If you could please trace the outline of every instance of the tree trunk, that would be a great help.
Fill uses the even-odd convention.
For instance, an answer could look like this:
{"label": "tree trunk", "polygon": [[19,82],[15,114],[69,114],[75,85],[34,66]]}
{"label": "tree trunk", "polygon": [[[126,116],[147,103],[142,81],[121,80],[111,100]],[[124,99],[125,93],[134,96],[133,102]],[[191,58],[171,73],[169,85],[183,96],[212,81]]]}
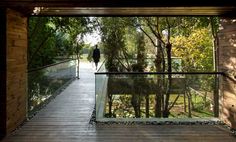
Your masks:
{"label": "tree trunk", "polygon": [[80,77],[79,75],[79,71],[80,59],[80,55],[77,54],[77,79],[81,78]]}
{"label": "tree trunk", "polygon": [[192,117],[191,114],[192,116],[191,109],[191,105],[192,99],[191,98],[191,94],[189,92],[188,97],[188,117],[191,118]]}
{"label": "tree trunk", "polygon": [[206,91],[203,98],[204,104],[204,108],[205,108],[207,104],[206,105],[207,97],[207,93]]}
{"label": "tree trunk", "polygon": [[113,117],[112,116],[112,94],[109,94],[108,97],[109,111],[109,118]]}
{"label": "tree trunk", "polygon": [[187,112],[186,107],[186,94],[184,92],[184,112]]}
{"label": "tree trunk", "polygon": [[156,101],[155,108],[155,117],[160,118],[161,116],[161,105],[162,99],[161,94],[156,94],[155,101]]}
{"label": "tree trunk", "polygon": [[172,76],[171,71],[172,73],[171,60],[171,50],[172,46],[169,42],[166,46],[167,52],[167,56],[168,70],[168,74],[169,72],[168,77],[168,85],[165,101],[165,106],[163,112],[163,116],[164,118],[168,118],[169,114],[169,110],[168,106],[169,108],[169,103],[170,93],[172,85]]}
{"label": "tree trunk", "polygon": [[141,113],[140,108],[140,103],[141,103],[140,99],[140,95],[134,94],[132,96],[131,103],[134,109],[135,115],[136,118],[140,118],[141,116],[141,114],[140,111]]}
{"label": "tree trunk", "polygon": [[[161,90],[163,83],[162,85],[161,75],[157,75],[157,89],[158,87],[155,99],[156,104],[155,105],[155,117],[161,118],[159,117],[161,117],[162,110],[162,106],[161,108],[162,104],[162,90]],[[162,72],[162,62],[163,60],[161,54],[161,46],[159,41],[157,39],[157,46],[158,44],[157,48],[156,46],[157,50],[155,62],[156,72]]]}
{"label": "tree trunk", "polygon": [[146,100],[146,108],[145,106],[146,110],[146,118],[149,118],[149,95],[147,94],[145,98]]}

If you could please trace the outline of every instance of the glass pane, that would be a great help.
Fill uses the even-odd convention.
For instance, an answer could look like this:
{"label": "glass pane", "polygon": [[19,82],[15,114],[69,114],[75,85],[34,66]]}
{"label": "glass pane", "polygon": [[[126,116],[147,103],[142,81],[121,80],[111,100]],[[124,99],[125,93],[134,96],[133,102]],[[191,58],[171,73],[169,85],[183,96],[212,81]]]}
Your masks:
{"label": "glass pane", "polygon": [[216,99],[218,94],[216,91],[215,77],[218,75],[212,74],[170,74],[172,75],[164,74],[146,73],[134,74],[130,73],[116,74],[105,74],[96,74],[96,114],[97,118],[164,118],[203,118],[214,117],[214,99]]}
{"label": "glass pane", "polygon": [[76,60],[72,60],[67,62],[66,62],[38,70],[34,71],[28,73],[28,108],[29,116],[33,115],[33,114],[41,108],[49,99],[57,94],[58,94],[63,87],[65,85],[76,77]]}

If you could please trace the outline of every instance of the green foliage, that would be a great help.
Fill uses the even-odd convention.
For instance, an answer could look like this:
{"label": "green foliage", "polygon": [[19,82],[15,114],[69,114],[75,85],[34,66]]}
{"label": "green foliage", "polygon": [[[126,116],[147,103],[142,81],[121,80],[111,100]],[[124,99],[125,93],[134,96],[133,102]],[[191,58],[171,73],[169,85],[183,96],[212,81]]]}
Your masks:
{"label": "green foliage", "polygon": [[101,20],[102,25],[101,29],[102,33],[102,39],[104,51],[104,56],[107,61],[106,62],[106,66],[109,71],[122,71],[120,70],[124,68],[124,65],[120,64],[119,60],[122,56],[126,56],[125,49],[125,37],[124,39],[125,32],[124,25],[121,21],[122,19],[118,17],[103,17]]}
{"label": "green foliage", "polygon": [[146,57],[145,46],[144,35],[143,33],[139,33],[138,31],[136,38],[136,42],[137,58],[136,56],[137,60],[137,63],[132,65],[133,71],[143,72],[147,66]]}
{"label": "green foliage", "polygon": [[188,36],[177,36],[172,38],[171,40],[173,44],[173,50],[172,55],[183,58],[182,59],[182,69],[187,72],[190,71],[213,71],[213,50],[212,37],[211,33],[208,28],[200,28],[192,31],[192,33]]}
{"label": "green foliage", "polygon": [[[46,17],[33,17],[29,19],[29,48],[28,53],[29,51],[28,59],[30,60],[29,63],[29,68],[33,68],[45,65],[46,64],[48,64],[53,63],[52,58],[54,55],[55,57],[55,53],[54,51],[51,55],[50,52],[54,50],[55,50],[55,40],[52,36],[54,30],[53,29],[50,25],[46,24],[50,22],[50,18]],[[45,49],[45,51],[39,50],[41,49]],[[32,58],[36,56],[38,58]],[[36,53],[37,51],[37,55]]]}
{"label": "green foliage", "polygon": [[83,44],[82,38],[85,33],[91,32],[92,28],[88,27],[89,19],[84,17],[29,17],[29,45],[28,68],[30,69],[39,67],[47,65],[56,62],[55,58],[68,58],[73,55],[78,54],[82,48]]}
{"label": "green foliage", "polygon": [[92,57],[94,48],[93,47],[89,47],[88,50],[88,54],[87,59],[90,63],[91,61],[92,63],[93,59]]}
{"label": "green foliage", "polygon": [[[75,73],[74,70],[76,66],[74,61],[69,61],[71,62],[65,62],[65,63],[54,66],[44,69],[31,72],[28,73],[28,110],[30,118],[34,114],[46,104],[53,98],[61,91],[60,89],[69,82],[75,77]],[[62,73],[64,76],[59,75]]]}
{"label": "green foliage", "polygon": [[[146,51],[155,56],[154,64],[156,69],[150,68],[155,71],[160,72],[185,71],[183,72],[206,71],[214,71],[213,64],[213,39],[216,35],[214,34],[217,28],[217,18],[207,17],[129,17],[123,18],[117,17],[113,18],[108,17],[101,19],[101,23],[103,35],[103,43],[105,51],[105,55],[107,60],[107,67],[109,71],[130,71],[130,64],[133,71],[143,71],[146,66],[144,61],[145,59]],[[171,86],[171,81],[165,83],[161,82],[157,85],[161,91],[157,92],[158,96],[162,96],[161,92],[165,92],[165,97],[161,97],[157,103],[164,108],[156,107],[155,113],[161,112],[163,117],[168,117],[170,108],[169,103],[169,98],[170,94],[168,86]],[[195,79],[194,84],[199,86],[199,90],[212,90],[213,86],[212,82],[214,78],[206,76],[201,79]],[[141,32],[146,35],[146,40],[138,35],[137,32]],[[137,53],[137,62],[128,59],[134,57]],[[140,107],[139,101],[135,101],[135,105],[132,104],[135,109],[134,105]],[[135,111],[135,116],[141,116],[136,112],[140,111],[137,107]],[[170,57],[174,55],[177,59],[181,59],[181,61],[174,60]],[[168,75],[168,79],[171,80],[172,75]],[[165,86],[165,90],[161,90],[161,86]],[[152,48],[155,50],[145,49],[147,48]],[[139,100],[137,97],[131,97]],[[123,60],[119,60],[120,58],[124,58]],[[134,48],[136,44],[138,46]]]}

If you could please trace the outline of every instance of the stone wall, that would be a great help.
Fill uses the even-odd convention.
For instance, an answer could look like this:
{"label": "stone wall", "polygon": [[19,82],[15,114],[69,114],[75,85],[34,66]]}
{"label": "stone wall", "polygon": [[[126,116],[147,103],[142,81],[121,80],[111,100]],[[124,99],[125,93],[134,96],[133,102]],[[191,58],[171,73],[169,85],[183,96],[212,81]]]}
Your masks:
{"label": "stone wall", "polygon": [[219,40],[219,71],[225,72],[226,74],[230,76],[230,78],[225,77],[221,78],[220,83],[220,113],[220,119],[222,120],[233,128],[236,129],[236,19],[232,19],[222,18],[220,22],[220,30],[218,34]]}

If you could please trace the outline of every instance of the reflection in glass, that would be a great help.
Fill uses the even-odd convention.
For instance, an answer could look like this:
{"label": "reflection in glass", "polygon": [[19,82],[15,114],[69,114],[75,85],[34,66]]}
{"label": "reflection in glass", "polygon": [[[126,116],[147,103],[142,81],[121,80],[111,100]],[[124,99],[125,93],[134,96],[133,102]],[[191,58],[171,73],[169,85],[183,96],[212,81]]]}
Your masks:
{"label": "reflection in glass", "polygon": [[215,83],[217,75],[213,74],[172,74],[172,86],[168,87],[168,80],[167,74],[157,74],[153,73],[137,74],[124,74],[107,74],[96,74],[96,115],[97,119],[104,118],[151,118],[162,117],[164,108],[163,105],[166,96],[165,95],[168,88],[170,89],[170,98],[168,104],[169,113],[168,118],[201,118],[214,117],[214,102],[219,100],[215,100],[217,94],[215,91],[216,88]]}
{"label": "reflection in glass", "polygon": [[53,97],[68,83],[76,77],[76,60],[70,60],[70,61],[57,64],[52,66],[37,70],[29,72],[28,75],[28,107],[29,117],[31,116],[41,108],[49,99]]}

